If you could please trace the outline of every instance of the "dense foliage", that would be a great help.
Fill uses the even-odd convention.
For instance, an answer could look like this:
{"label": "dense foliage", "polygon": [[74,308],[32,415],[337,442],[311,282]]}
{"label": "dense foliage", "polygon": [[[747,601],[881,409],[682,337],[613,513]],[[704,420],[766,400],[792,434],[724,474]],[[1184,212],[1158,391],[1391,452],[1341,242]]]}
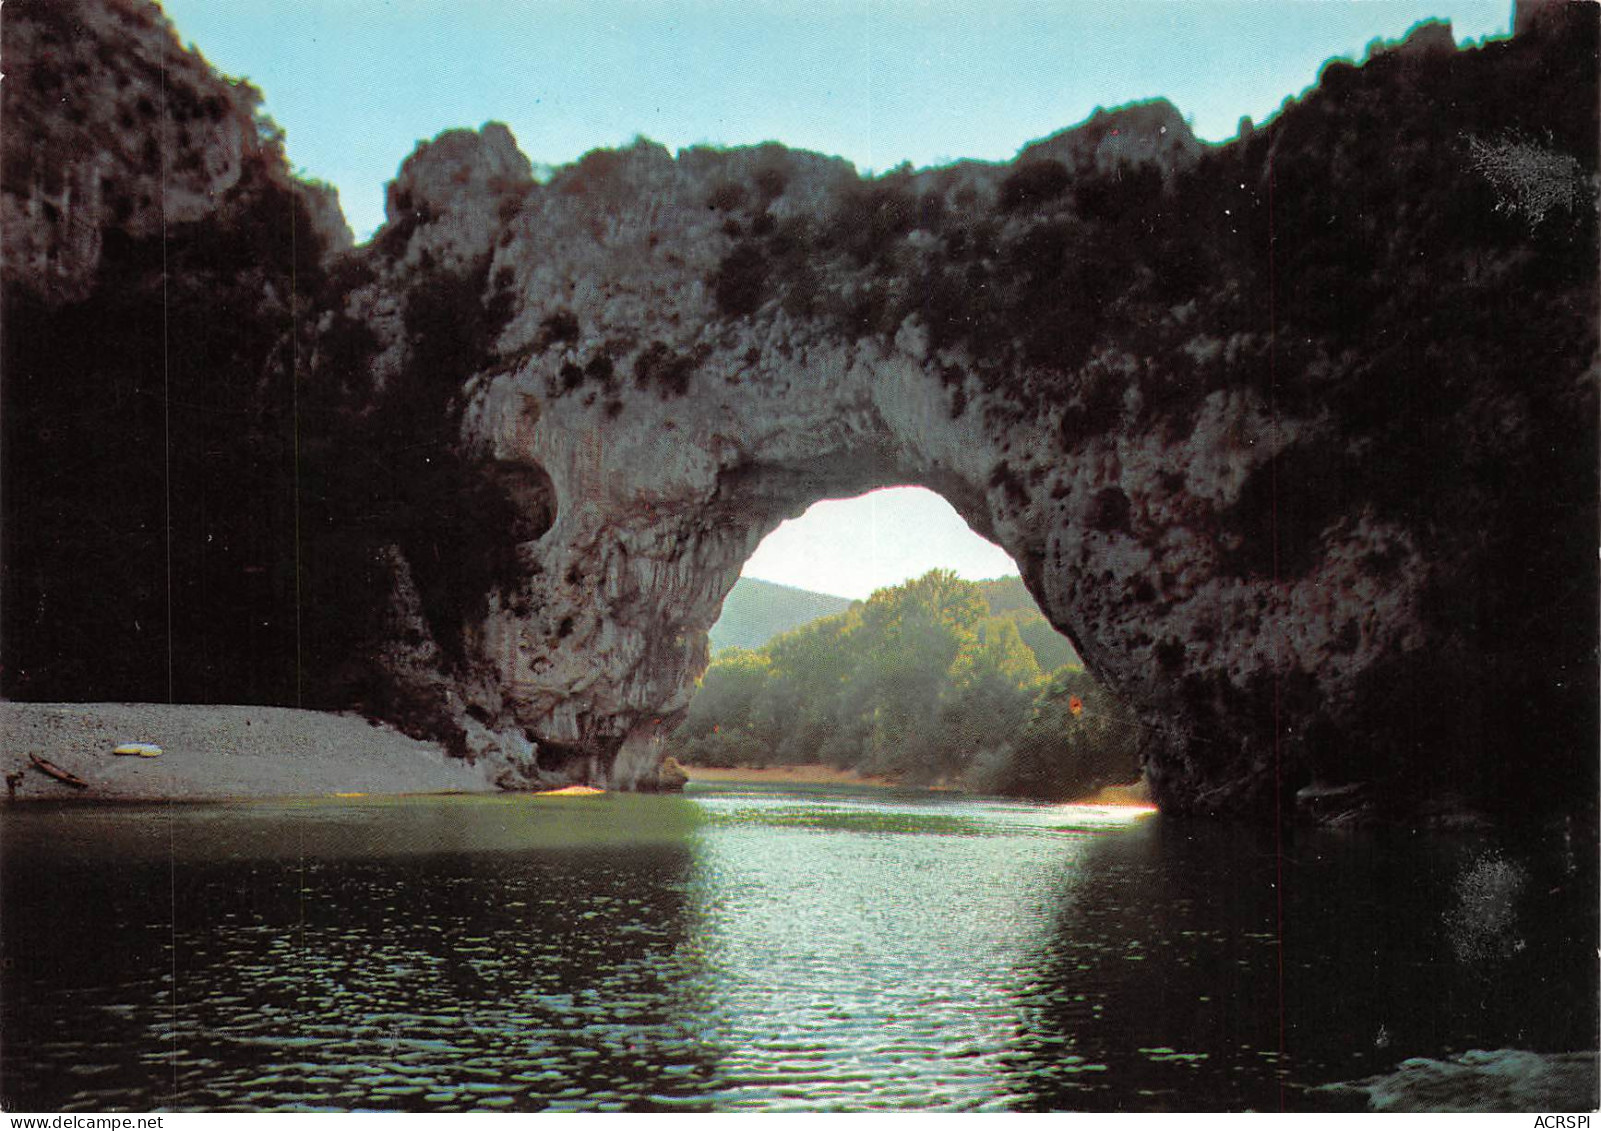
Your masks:
{"label": "dense foliage", "polygon": [[937,569],[903,585],[878,591],[869,600],[779,636],[759,650],[728,649],[714,660],[675,740],[675,751],[686,762],[721,766],[819,762],[918,782],[948,781],[979,790],[1055,799],[1072,798],[1138,776],[1137,724],[1074,663],[1046,672],[1018,629],[1042,624],[1058,644],[1041,639],[1041,652],[1052,659],[1072,657],[1071,647],[1051,630],[1036,609],[1018,606],[1005,583],[989,583],[998,596],[987,602],[984,587]]}

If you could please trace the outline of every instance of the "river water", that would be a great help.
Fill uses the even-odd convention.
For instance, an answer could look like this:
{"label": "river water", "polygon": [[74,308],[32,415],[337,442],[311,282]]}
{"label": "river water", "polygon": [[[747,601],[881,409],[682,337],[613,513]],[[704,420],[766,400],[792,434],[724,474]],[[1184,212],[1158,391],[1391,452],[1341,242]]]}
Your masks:
{"label": "river water", "polygon": [[1229,1110],[1331,1107],[1311,1086],[1391,1070],[1406,1057],[1505,1047],[1558,1051],[1595,1047],[1597,1018],[1595,889],[1587,855],[1558,839],[1534,852],[1471,836],[1380,830],[1303,832],[1281,842],[1271,830],[1179,821],[1127,809],[1040,806],[937,794],[841,788],[694,787],[686,796],[454,797],[60,809],[16,805],[0,823],[0,1102],[8,1111],[211,1110]]}

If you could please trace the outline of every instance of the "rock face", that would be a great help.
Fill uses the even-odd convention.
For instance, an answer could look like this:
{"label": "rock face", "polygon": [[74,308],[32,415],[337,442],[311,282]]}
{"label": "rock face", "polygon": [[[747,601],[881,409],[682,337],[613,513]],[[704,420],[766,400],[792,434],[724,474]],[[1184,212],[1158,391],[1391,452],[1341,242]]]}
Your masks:
{"label": "rock face", "polygon": [[[1316,92],[1227,147],[1203,148],[1166,102],[1113,110],[1027,148],[1010,165],[965,164],[863,180],[843,161],[771,146],[733,151],[599,150],[537,185],[504,126],[445,133],[409,157],[389,193],[389,221],[372,243],[335,259],[303,331],[313,377],[353,420],[435,397],[473,476],[522,518],[500,531],[511,574],[441,573],[441,556],[476,560],[469,537],[384,546],[385,629],[371,643],[394,704],[434,696],[413,729],[449,730],[459,750],[497,765],[504,785],[580,778],[647,789],[706,661],[706,633],[746,558],[768,531],[817,500],[899,483],[929,486],[1018,561],[1030,589],[1099,679],[1141,712],[1153,794],[1170,811],[1242,815],[1294,805],[1294,794],[1389,797],[1406,807],[1532,798],[1555,777],[1593,798],[1596,494],[1595,105],[1595,15],[1576,7],[1550,11],[1515,40],[1458,53],[1438,25],[1358,66],[1330,64]],[[41,230],[6,271],[68,299],[88,254]],[[1558,192],[1530,196],[1493,156],[1523,146]],[[435,593],[454,576],[481,599],[441,611]],[[7,183],[6,214],[42,207]]]}
{"label": "rock face", "polygon": [[1553,1054],[1507,1049],[1489,1051],[1473,1049],[1447,1061],[1417,1057],[1402,1062],[1394,1073],[1314,1089],[1314,1094],[1360,1098],[1369,1111],[1397,1112],[1589,1111],[1597,1104],[1597,1058],[1594,1052]]}
{"label": "rock face", "polygon": [[[15,4],[6,35],[10,87],[5,91],[6,157],[0,219],[6,233],[2,260],[7,279],[23,280],[59,301],[85,297],[93,285],[108,230],[135,238],[158,236],[164,228],[207,219],[248,176],[248,167],[266,148],[256,120],[259,94],[215,75],[200,56],[180,48],[155,5],[128,2],[88,5],[34,1]],[[352,241],[331,188],[307,185],[328,239],[346,247]]]}

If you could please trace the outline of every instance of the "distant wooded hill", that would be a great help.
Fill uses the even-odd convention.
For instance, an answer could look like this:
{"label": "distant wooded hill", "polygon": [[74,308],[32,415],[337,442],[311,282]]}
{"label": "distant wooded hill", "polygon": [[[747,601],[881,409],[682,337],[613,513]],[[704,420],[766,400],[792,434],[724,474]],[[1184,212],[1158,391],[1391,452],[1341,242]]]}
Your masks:
{"label": "distant wooded hill", "polygon": [[1023,642],[1034,653],[1041,671],[1049,672],[1065,665],[1080,667],[1082,663],[1070,641],[1051,625],[1018,575],[976,582],[988,605],[991,616],[1013,621]]}
{"label": "distant wooded hill", "polygon": [[[712,659],[682,723],[668,740],[673,755],[692,765],[726,766],[823,763],[909,782],[945,782],[981,792],[1068,800],[1138,776],[1138,727],[1080,666],[1067,642],[1050,628],[1015,577],[977,584],[938,568],[919,578],[878,590],[868,600],[779,634],[756,649],[727,648]],[[818,595],[790,590],[785,598]]]}
{"label": "distant wooded hill", "polygon": [[725,600],[720,617],[709,631],[710,645],[713,654],[730,647],[757,649],[774,637],[817,619],[845,611],[853,603],[850,599],[741,577]]}
{"label": "distant wooded hill", "polygon": [[[729,647],[757,650],[778,635],[818,619],[845,611],[853,602],[849,599],[749,578],[740,578],[724,603],[720,617],[708,634],[713,655]],[[1048,672],[1064,665],[1078,666],[1080,661],[1070,642],[1048,623],[1018,576],[977,582],[992,615],[1013,620],[1024,643],[1033,651],[1040,668]]]}

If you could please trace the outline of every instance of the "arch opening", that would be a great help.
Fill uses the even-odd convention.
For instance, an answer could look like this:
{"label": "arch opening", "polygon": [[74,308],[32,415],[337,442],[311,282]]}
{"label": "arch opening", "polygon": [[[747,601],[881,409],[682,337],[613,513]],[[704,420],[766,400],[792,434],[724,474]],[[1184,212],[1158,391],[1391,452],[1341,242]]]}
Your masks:
{"label": "arch opening", "polygon": [[1088,673],[1069,639],[1054,628],[1026,587],[1011,555],[975,532],[949,502],[928,488],[897,485],[844,499],[823,499],[768,533],[746,562],[709,634],[712,655],[682,720],[666,738],[666,751],[694,777],[776,780],[880,780],[1063,801],[1095,797],[1141,801],[1138,731],[1131,714]]}
{"label": "arch opening", "polygon": [[937,567],[952,569],[965,579],[975,581],[1019,574],[1017,563],[1004,549],[976,532],[942,495],[922,486],[882,487],[850,497],[821,499],[767,535],[743,566],[740,576],[863,601],[875,590],[904,582]]}

